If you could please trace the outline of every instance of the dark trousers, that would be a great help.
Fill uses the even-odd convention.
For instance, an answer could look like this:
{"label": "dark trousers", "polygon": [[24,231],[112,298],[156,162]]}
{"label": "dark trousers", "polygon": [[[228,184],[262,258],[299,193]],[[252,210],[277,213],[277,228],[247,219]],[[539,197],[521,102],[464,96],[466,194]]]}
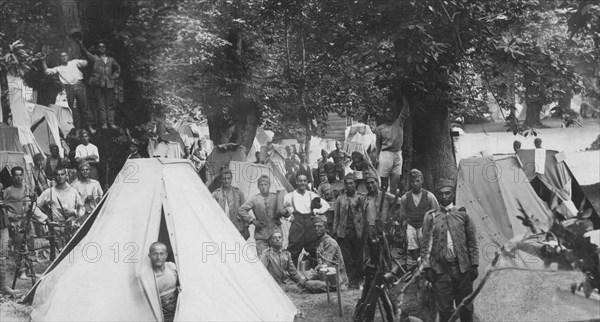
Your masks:
{"label": "dark trousers", "polygon": [[114,88],[109,88],[94,86],[95,96],[97,105],[98,113],[98,119],[99,123],[114,123],[115,110],[114,95]]}
{"label": "dark trousers", "polygon": [[362,245],[362,240],[355,236],[348,236],[344,238],[338,238],[337,241],[341,249],[344,262],[346,266],[348,276],[351,286],[356,286],[357,288],[363,273],[363,259],[364,257]]}
{"label": "dark trousers", "polygon": [[92,123],[92,118],[89,110],[87,107],[87,99],[86,88],[82,81],[80,81],[73,85],[64,85],[67,97],[68,106],[69,106],[73,114],[73,120],[75,128],[81,128],[84,124],[91,125]]}
{"label": "dark trousers", "polygon": [[[446,272],[440,274],[436,274],[434,283],[435,297],[439,314],[439,322],[447,322],[454,312],[454,306],[458,307],[464,298],[471,294],[473,290],[473,281],[469,272],[461,273],[458,262],[446,264]],[[461,322],[466,322],[473,321],[473,304],[470,304],[461,312],[460,317]]]}
{"label": "dark trousers", "polygon": [[311,214],[301,214],[297,212],[293,212],[294,220],[291,225],[288,238],[289,243],[287,248],[291,255],[294,265],[297,265],[299,256],[303,248],[309,253],[314,261],[316,258],[317,238],[315,230],[312,223],[312,218]]}

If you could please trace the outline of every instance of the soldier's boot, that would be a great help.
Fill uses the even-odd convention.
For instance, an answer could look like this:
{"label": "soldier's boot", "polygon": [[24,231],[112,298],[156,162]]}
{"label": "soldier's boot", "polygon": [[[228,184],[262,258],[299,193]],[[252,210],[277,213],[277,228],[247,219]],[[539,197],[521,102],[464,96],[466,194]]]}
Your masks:
{"label": "soldier's boot", "polygon": [[0,292],[7,295],[14,296],[18,295],[20,293],[19,292],[12,289],[8,286],[7,281],[8,279],[6,265],[6,259],[4,258],[0,258]]}

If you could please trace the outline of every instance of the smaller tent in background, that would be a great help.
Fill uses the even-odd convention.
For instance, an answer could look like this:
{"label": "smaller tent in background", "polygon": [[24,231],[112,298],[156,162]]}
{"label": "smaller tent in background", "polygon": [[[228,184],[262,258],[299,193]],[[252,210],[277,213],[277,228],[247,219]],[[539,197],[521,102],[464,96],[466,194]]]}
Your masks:
{"label": "smaller tent in background", "polygon": [[72,112],[68,106],[65,106],[52,104],[47,107],[53,110],[56,116],[58,121],[59,127],[63,134],[66,135],[74,128]]}
{"label": "smaller tent in background", "polygon": [[221,169],[225,169],[228,168],[231,161],[246,161],[246,157],[245,148],[239,144],[229,143],[227,144],[217,145],[207,158],[205,168],[206,166],[206,172],[207,180],[205,183],[211,192],[218,188],[220,185],[220,180],[218,180]]}
{"label": "smaller tent in background", "polygon": [[36,140],[46,155],[50,155],[49,144],[56,144],[59,148],[59,154],[65,156],[65,151],[61,143],[61,138],[64,138],[64,133],[60,130],[58,118],[56,116],[55,111],[51,108],[46,107],[42,105],[35,104],[33,112],[31,116],[31,130]]}
{"label": "smaller tent in background", "polygon": [[269,151],[268,146],[261,147],[261,160],[266,163],[272,163],[275,167],[285,174],[285,163],[286,155],[285,146],[277,144],[272,144],[273,150]]}
{"label": "smaller tent in background", "polygon": [[0,125],[0,151],[5,151],[22,152],[26,154],[28,158],[32,158],[36,153],[43,153],[42,149],[37,142],[33,134],[29,128],[23,126],[15,127]]}
{"label": "smaller tent in background", "polygon": [[0,183],[5,187],[12,185],[12,178],[10,172],[13,167],[18,166],[22,167],[25,171],[24,176],[24,184],[30,187],[35,187],[35,181],[33,175],[33,164],[29,162],[30,158],[26,157],[26,154],[22,152],[8,151],[3,151],[0,148]]}

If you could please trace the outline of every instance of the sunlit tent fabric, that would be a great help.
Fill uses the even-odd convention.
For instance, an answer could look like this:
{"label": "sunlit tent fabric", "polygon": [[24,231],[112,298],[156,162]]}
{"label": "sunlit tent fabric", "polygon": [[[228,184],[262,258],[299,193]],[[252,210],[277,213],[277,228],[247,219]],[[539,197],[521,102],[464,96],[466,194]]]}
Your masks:
{"label": "sunlit tent fabric", "polygon": [[23,152],[30,157],[38,153],[42,153],[42,150],[35,139],[33,134],[29,128],[23,126],[15,127],[0,125],[0,151],[10,151]]}
{"label": "sunlit tent fabric", "polygon": [[219,176],[221,169],[228,168],[230,161],[246,161],[246,157],[245,148],[238,144],[229,143],[215,146],[213,150],[207,158],[206,163],[207,185],[213,192],[218,186],[220,181],[214,181]]}
{"label": "sunlit tent fabric", "polygon": [[[548,198],[554,201],[550,204],[557,208],[562,204],[569,205],[564,208],[571,208],[574,216],[581,206],[592,206],[588,196],[585,195],[584,191],[569,168],[565,154],[554,150],[544,150],[540,151],[546,156],[536,161],[535,154],[536,149],[522,149],[517,152],[520,163],[525,174],[530,182],[539,182],[545,187],[550,195]],[[597,218],[597,213],[594,209],[594,218]],[[543,171],[539,170],[543,167]]]}
{"label": "sunlit tent fabric", "polygon": [[89,217],[67,247],[57,258],[25,299],[33,301],[32,321],[83,321],[87,320],[106,321],[161,321],[162,317],[157,288],[147,252],[151,243],[160,240],[168,245],[178,270],[181,290],[175,315],[175,321],[293,321],[297,309],[257,259],[233,225],[196,174],[192,164],[187,160],[155,159],[129,159],[105,198]]}
{"label": "sunlit tent fabric", "polygon": [[45,154],[50,155],[49,144],[56,144],[59,148],[60,155],[64,155],[64,150],[61,143],[61,132],[58,120],[56,116],[55,111],[51,108],[46,107],[42,105],[35,104],[33,112],[31,116],[31,126],[30,128],[36,140]]}
{"label": "sunlit tent fabric", "polygon": [[526,234],[527,229],[517,217],[522,215],[521,209],[530,217],[537,227],[548,231],[552,223],[552,215],[546,203],[537,195],[520,166],[515,155],[497,155],[462,159],[459,164],[456,194],[456,206],[465,207],[477,230],[480,253],[480,271],[486,268],[491,262],[496,251],[514,237]]}
{"label": "sunlit tent fabric", "polygon": [[72,112],[68,106],[64,106],[55,104],[49,104],[49,108],[53,109],[58,120],[60,128],[64,135],[67,135],[74,128]]}

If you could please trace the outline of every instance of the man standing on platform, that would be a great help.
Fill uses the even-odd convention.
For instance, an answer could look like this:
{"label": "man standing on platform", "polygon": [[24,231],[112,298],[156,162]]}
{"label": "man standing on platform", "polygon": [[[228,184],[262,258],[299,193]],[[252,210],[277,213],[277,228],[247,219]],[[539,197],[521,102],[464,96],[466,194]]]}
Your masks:
{"label": "man standing on platform", "polygon": [[[426,279],[433,284],[440,322],[447,322],[452,315],[456,306],[473,291],[473,282],[478,276],[479,252],[475,226],[464,209],[453,206],[455,183],[447,179],[441,179],[436,186],[436,196],[441,207],[426,214],[423,223],[423,240],[421,252],[424,263],[424,274]],[[460,320],[464,322],[473,321],[473,305],[469,304],[460,314]]]}
{"label": "man standing on platform", "polygon": [[[270,192],[271,181],[267,175],[262,175],[258,180],[257,184],[260,193],[250,197],[248,201],[239,208],[239,214],[246,223],[254,224],[255,228],[254,234],[254,238],[256,242],[257,254],[260,257],[265,250],[269,247],[269,238],[273,232],[277,232],[281,233],[281,227],[280,216],[284,213],[277,210],[277,194]],[[254,215],[250,214],[251,209]]]}
{"label": "man standing on platform", "polygon": [[119,78],[121,70],[120,66],[114,58],[107,56],[107,42],[103,41],[98,42],[98,55],[95,55],[86,50],[80,39],[79,41],[80,47],[87,58],[94,63],[92,74],[89,80],[89,84],[93,87],[99,116],[99,121],[103,130],[109,128],[114,129],[118,128],[114,124],[115,110],[114,89],[116,80]]}
{"label": "man standing on platform", "polygon": [[404,122],[410,114],[408,106],[404,106],[401,113],[395,118],[392,107],[387,107],[384,112],[386,122],[378,126],[375,131],[376,137],[376,154],[378,157],[378,169],[381,180],[381,189],[388,192],[388,184],[391,193],[395,194],[399,186],[402,169],[403,160],[402,156],[403,136],[403,128]]}
{"label": "man standing on platform", "polygon": [[[58,74],[61,82],[65,88],[67,99],[67,103],[73,114],[73,121],[76,129],[81,129],[85,126],[93,135],[95,131],[92,127],[93,120],[87,105],[87,94],[85,85],[83,82],[83,75],[80,69],[87,66],[88,62],[82,59],[77,59],[69,60],[69,54],[64,50],[61,54],[61,61],[62,65],[52,68],[48,68],[45,59],[41,61],[45,74],[50,75]],[[77,105],[74,104],[76,100]]]}
{"label": "man standing on platform", "polygon": [[213,198],[216,200],[243,237],[247,240],[250,236],[249,229],[248,231],[249,224],[243,222],[242,218],[239,214],[238,211],[241,205],[245,204],[245,198],[242,192],[237,187],[233,187],[232,184],[233,176],[231,170],[227,169],[223,169],[221,172],[221,187],[215,190],[212,194]]}
{"label": "man standing on platform", "polygon": [[411,190],[404,194],[400,200],[400,217],[407,222],[406,234],[408,247],[408,252],[412,259],[416,261],[419,257],[422,244],[422,234],[423,218],[428,211],[437,210],[439,206],[435,196],[430,192],[422,188],[423,176],[421,172],[416,169],[412,169],[409,174]]}
{"label": "man standing on platform", "polygon": [[297,186],[296,190],[286,195],[284,199],[284,206],[288,212],[284,216],[292,221],[288,238],[289,242],[288,249],[291,253],[294,264],[297,265],[299,255],[304,249],[316,260],[317,237],[311,220],[313,216],[324,214],[329,208],[329,204],[323,199],[319,197],[313,192],[307,190],[308,179],[304,174],[297,177]]}

